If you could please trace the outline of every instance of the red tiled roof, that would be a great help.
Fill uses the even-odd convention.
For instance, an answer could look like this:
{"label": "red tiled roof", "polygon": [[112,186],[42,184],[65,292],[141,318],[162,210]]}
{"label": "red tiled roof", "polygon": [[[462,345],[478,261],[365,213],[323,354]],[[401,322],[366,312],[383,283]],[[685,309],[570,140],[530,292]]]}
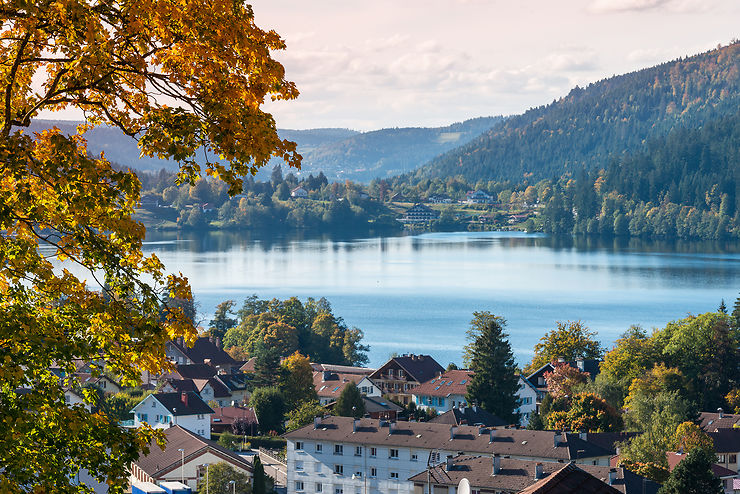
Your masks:
{"label": "red tiled roof", "polygon": [[618,494],[621,492],[573,464],[569,463],[553,474],[544,478],[527,488],[521,490],[519,494]]}
{"label": "red tiled roof", "polygon": [[473,374],[473,372],[468,370],[450,370],[421,384],[412,391],[412,395],[423,396],[447,397],[453,394],[465,396]]}
{"label": "red tiled roof", "polygon": [[731,414],[723,413],[721,418],[719,413],[707,412],[701,412],[699,418],[699,426],[704,430],[708,432],[724,428],[731,428],[736,424],[740,424],[740,414]]}
{"label": "red tiled roof", "polygon": [[[670,472],[688,455],[686,453],[666,452],[666,456]],[[727,477],[734,477],[738,473],[718,464],[712,464],[711,467],[712,471],[716,477],[720,478]],[[740,450],[740,444],[736,446]]]}
{"label": "red tiled roof", "polygon": [[313,379],[315,388],[319,397],[324,398],[338,398],[344,388],[350,381],[356,384],[363,379],[366,375],[359,374],[341,373],[337,373],[326,371],[314,372]]}

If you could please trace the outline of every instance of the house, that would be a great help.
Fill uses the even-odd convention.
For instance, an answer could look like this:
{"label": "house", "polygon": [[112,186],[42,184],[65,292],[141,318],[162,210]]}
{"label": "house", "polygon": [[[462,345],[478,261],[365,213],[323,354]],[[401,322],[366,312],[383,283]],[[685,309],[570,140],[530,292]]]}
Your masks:
{"label": "house", "polygon": [[[536,406],[538,411],[542,399],[548,391],[545,374],[555,370],[555,362],[545,364],[529,375],[525,377],[536,389],[538,393]],[[563,359],[558,359],[557,363],[564,363],[581,371],[588,373],[592,381],[599,372],[600,361],[595,359],[577,359],[574,361],[566,361]]]}
{"label": "house", "polygon": [[321,405],[326,405],[337,400],[342,391],[349,382],[359,383],[365,376],[361,374],[351,373],[340,373],[325,370],[323,371],[313,373],[314,385]]}
{"label": "house", "polygon": [[[392,402],[384,400],[380,397],[374,397],[364,396],[362,397],[365,408],[365,416],[373,419],[391,421],[396,420],[399,412],[403,411],[403,408]],[[326,410],[333,410],[337,402],[333,402],[325,406]]]}
{"label": "house", "polygon": [[402,203],[406,203],[410,201],[407,197],[400,193],[397,193],[390,197],[390,202]]}
{"label": "house", "polygon": [[189,379],[179,380],[171,379],[166,381],[165,385],[161,388],[161,392],[168,393],[196,392],[206,403],[213,401],[220,406],[228,406],[233,400],[230,390],[217,376],[204,379]]}
{"label": "house", "polygon": [[165,431],[166,441],[165,450],[161,449],[154,441],[149,447],[149,454],[140,456],[130,467],[129,483],[142,482],[160,483],[164,481],[179,481],[183,479],[185,484],[195,491],[200,480],[206,476],[206,465],[213,465],[220,462],[224,462],[239,472],[252,477],[252,466],[242,457],[212,441],[206,439],[181,426],[177,425],[169,428]]}
{"label": "house", "polygon": [[[711,469],[715,477],[721,480],[725,493],[733,494],[734,490],[734,481],[740,477],[737,470],[732,470],[727,468],[721,464],[716,463],[711,465]],[[667,452],[666,457],[668,462],[669,470],[671,471],[688,455],[684,453],[672,452]],[[735,446],[737,450],[740,446]]]}
{"label": "house", "polygon": [[526,378],[520,375],[518,377],[518,382],[517,397],[519,402],[519,406],[516,410],[519,414],[520,419],[519,423],[522,427],[526,427],[528,425],[531,415],[537,411],[537,403],[540,403],[544,395]]}
{"label": "house", "polygon": [[444,368],[440,365],[429,355],[421,355],[408,354],[392,358],[368,377],[379,387],[383,395],[405,405],[412,401],[412,391],[419,385],[444,372]]}
{"label": "house", "polygon": [[64,388],[64,395],[65,403],[67,406],[82,405],[89,413],[92,408],[91,404],[86,403],[81,391],[70,387]]}
{"label": "house", "polygon": [[[494,454],[494,456],[480,456],[458,455],[413,476],[409,479],[414,485],[414,494],[425,494],[432,483],[433,492],[445,491],[454,492],[462,479],[466,479],[472,490],[484,493],[517,493],[555,475],[566,466],[563,463],[513,459]],[[596,466],[583,464],[578,467],[608,486],[623,494],[656,494],[660,485],[622,468],[615,468],[607,466]],[[645,491],[642,490],[645,479]]]}
{"label": "house", "polygon": [[727,428],[740,427],[740,414],[728,414],[724,412],[722,408],[718,408],[716,413],[710,412],[701,412],[699,416],[699,426],[706,432],[715,431],[719,429]]}
{"label": "house", "polygon": [[431,194],[427,199],[428,202],[434,204],[450,204],[453,202],[451,197],[446,194]]}
{"label": "house", "polygon": [[482,425],[486,427],[501,427],[510,425],[502,419],[488,412],[482,408],[476,405],[468,406],[462,405],[439,415],[430,420],[430,422],[451,425]]}
{"label": "house", "polygon": [[398,220],[404,223],[421,223],[436,220],[440,215],[439,211],[434,210],[423,204],[418,203],[406,210],[403,216]]}
{"label": "house", "polygon": [[124,389],[118,383],[108,376],[104,374],[96,376],[90,373],[82,373],[78,372],[75,375],[81,386],[89,385],[94,386],[99,389],[105,394],[115,394],[120,392]]}
{"label": "house", "polygon": [[296,199],[301,198],[308,198],[308,193],[303,187],[299,186],[292,189],[290,194],[292,198]]}
{"label": "house", "polygon": [[252,383],[250,377],[242,373],[237,374],[221,374],[216,377],[228,388],[231,395],[231,401],[240,404],[247,403],[251,397]]}
{"label": "house", "polygon": [[211,417],[211,431],[214,433],[220,433],[226,431],[233,432],[233,427],[235,422],[243,421],[246,427],[251,431],[249,435],[256,435],[259,423],[254,408],[230,406],[228,407],[221,407],[215,410],[215,413]]}
{"label": "house", "polygon": [[372,381],[369,377],[366,376],[356,384],[363,395],[371,397],[382,397],[382,392],[379,386]]}
{"label": "house", "polygon": [[482,190],[478,190],[474,191],[470,191],[466,193],[466,203],[471,204],[488,204],[493,202],[493,197],[486,192]]}
{"label": "house", "polygon": [[417,407],[425,410],[433,408],[439,413],[443,413],[458,407],[467,405],[466,396],[467,392],[467,388],[472,378],[473,372],[469,370],[449,370],[421,384],[413,390],[412,394],[413,400]]}
{"label": "house", "polygon": [[408,479],[426,468],[428,460],[437,463],[447,456],[460,452],[471,455],[491,456],[495,453],[517,459],[557,462],[575,461],[581,464],[609,465],[610,452],[580,439],[579,435],[548,431],[536,431],[509,429],[490,429],[472,426],[451,426],[427,422],[393,422],[369,419],[353,419],[349,417],[317,417],[314,423],[286,434],[287,450],[288,494],[303,492],[396,492],[400,494],[411,494],[414,485]]}
{"label": "house", "polygon": [[251,357],[250,359],[245,362],[241,367],[240,365],[239,371],[248,374],[254,373],[255,371],[256,357]]}
{"label": "house", "polygon": [[708,432],[707,435],[712,438],[714,446],[714,450],[718,457],[717,464],[722,466],[736,473],[740,473],[740,463],[737,461],[740,456],[740,428],[723,428]]}
{"label": "house", "polygon": [[[606,483],[573,464],[569,464],[562,467],[557,471],[550,475],[538,481],[529,487],[518,492],[521,494],[580,494],[584,493],[595,494],[616,494],[620,492],[610,484]],[[611,482],[611,475],[608,480]]]}
{"label": "house", "polygon": [[220,339],[212,337],[198,337],[192,347],[188,347],[182,338],[167,342],[165,349],[167,358],[177,364],[202,364],[206,363],[213,366],[218,370],[230,374],[238,369],[238,363],[226,352],[222,348]]}
{"label": "house", "polygon": [[179,425],[188,430],[204,437],[210,439],[211,422],[210,417],[214,412],[200,397],[197,393],[191,391],[179,393],[157,393],[149,395],[131,410],[134,415],[134,427],[138,427],[144,422],[154,428],[169,428],[175,425]]}

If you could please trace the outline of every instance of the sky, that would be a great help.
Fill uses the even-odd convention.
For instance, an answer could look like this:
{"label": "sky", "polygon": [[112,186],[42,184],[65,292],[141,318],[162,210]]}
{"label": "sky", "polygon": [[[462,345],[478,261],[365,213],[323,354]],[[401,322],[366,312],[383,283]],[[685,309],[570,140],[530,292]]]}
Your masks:
{"label": "sky", "polygon": [[705,51],[740,37],[740,3],[736,0],[377,0],[360,2],[355,0],[252,0],[256,23],[264,29],[274,29],[287,41],[287,50],[273,53],[286,69],[286,78],[295,82],[301,94],[297,100],[267,104],[265,108],[275,116],[279,128],[303,129],[325,127],[349,128],[362,131],[388,127],[440,126],[474,117],[517,114],[566,95],[572,87]]}

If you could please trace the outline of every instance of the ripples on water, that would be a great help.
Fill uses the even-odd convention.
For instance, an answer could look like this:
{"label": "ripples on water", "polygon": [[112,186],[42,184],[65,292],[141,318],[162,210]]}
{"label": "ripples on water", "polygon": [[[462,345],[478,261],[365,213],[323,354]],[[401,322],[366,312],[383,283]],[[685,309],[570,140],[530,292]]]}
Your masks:
{"label": "ripples on water", "polygon": [[253,292],[263,298],[298,296],[302,299],[325,296],[333,305],[335,313],[365,332],[365,341],[371,346],[370,365],[381,365],[391,353],[431,353],[443,366],[451,361],[460,362],[467,327],[473,311],[485,309],[506,318],[512,344],[520,364],[526,363],[537,340],[559,320],[580,319],[599,334],[604,345],[609,345],[633,323],[649,328],[689,314],[715,310],[723,297],[729,307],[737,296],[740,255],[737,243],[680,242],[650,242],[634,239],[608,240],[576,238],[558,238],[514,232],[434,233],[411,236],[365,238],[256,235],[219,232],[205,234],[150,232],[144,249],[156,252],[169,271],[180,271],[189,277],[206,324],[218,303],[231,298],[239,303]]}

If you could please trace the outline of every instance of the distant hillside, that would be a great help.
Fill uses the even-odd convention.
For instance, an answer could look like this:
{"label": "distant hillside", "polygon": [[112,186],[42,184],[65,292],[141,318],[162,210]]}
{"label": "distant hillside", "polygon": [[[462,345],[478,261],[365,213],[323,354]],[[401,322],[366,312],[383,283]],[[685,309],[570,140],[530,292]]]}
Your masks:
{"label": "distant hillside", "polygon": [[439,157],[407,177],[412,182],[422,178],[441,177],[462,174],[468,181],[491,180],[535,181],[542,178],[550,178],[572,170],[605,166],[609,160],[620,153],[642,151],[648,140],[662,136],[677,128],[697,128],[711,120],[734,112],[740,105],[740,44],[734,44],[698,55],[662,64],[658,66],[603,80],[583,88],[576,87],[565,97],[548,105],[532,109],[521,115],[513,117],[465,145]]}
{"label": "distant hillside", "polygon": [[306,150],[299,146],[299,150],[303,155],[302,175],[322,171],[330,179],[350,179],[356,181],[367,182],[377,177],[381,178],[401,174],[415,169],[440,154],[463,145],[503,121],[503,117],[481,117],[438,128],[392,128],[362,133],[340,140],[324,144],[312,150]]}
{"label": "distant hillside", "polygon": [[[321,170],[331,180],[368,181],[376,177],[392,176],[413,170],[438,155],[466,143],[502,121],[503,117],[481,117],[439,128],[393,128],[361,133],[353,130],[327,128],[303,130],[279,129],[279,135],[297,143],[299,152],[304,156],[301,172],[291,171],[299,176],[317,175]],[[103,150],[108,160],[138,169],[151,171],[162,169],[175,170],[176,163],[152,158],[140,158],[136,141],[124,135],[115,128],[97,127],[87,134],[89,150],[96,155]],[[68,121],[36,120],[30,129],[34,132],[55,125],[65,132],[73,132],[77,123]],[[258,178],[269,178],[270,166],[258,173]],[[273,160],[273,164],[280,164],[281,160]]]}

